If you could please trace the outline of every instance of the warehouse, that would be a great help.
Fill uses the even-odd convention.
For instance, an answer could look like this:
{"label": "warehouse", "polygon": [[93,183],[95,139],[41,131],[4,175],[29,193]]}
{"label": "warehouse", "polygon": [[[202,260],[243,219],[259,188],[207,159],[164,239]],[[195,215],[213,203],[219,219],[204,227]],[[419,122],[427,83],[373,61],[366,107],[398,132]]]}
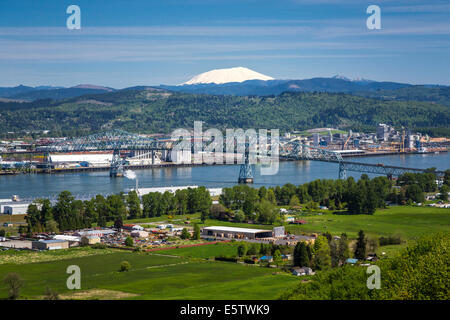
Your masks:
{"label": "warehouse", "polygon": [[49,154],[49,161],[57,166],[64,164],[79,163],[87,163],[91,166],[109,166],[111,162],[113,157],[112,153],[101,154],[91,153],[85,153],[81,154]]}
{"label": "warehouse", "polygon": [[13,204],[3,205],[3,213],[6,214],[10,215],[25,214],[27,213],[28,207],[30,203],[16,203],[18,204]]}
{"label": "warehouse", "polygon": [[65,249],[69,248],[69,244],[68,241],[62,240],[43,240],[41,241],[33,241],[32,244],[32,249],[37,250],[48,250]]}
{"label": "warehouse", "polygon": [[209,226],[211,227],[206,227],[202,229],[202,236],[207,237],[223,238],[236,239],[255,239],[268,238],[273,236],[273,232],[270,230],[255,229],[245,228],[227,227],[223,226]]}
{"label": "warehouse", "polygon": [[116,233],[117,232],[111,229],[95,229],[93,230],[81,230],[76,232],[75,235],[82,237],[84,236],[89,237],[99,237],[99,238]]}

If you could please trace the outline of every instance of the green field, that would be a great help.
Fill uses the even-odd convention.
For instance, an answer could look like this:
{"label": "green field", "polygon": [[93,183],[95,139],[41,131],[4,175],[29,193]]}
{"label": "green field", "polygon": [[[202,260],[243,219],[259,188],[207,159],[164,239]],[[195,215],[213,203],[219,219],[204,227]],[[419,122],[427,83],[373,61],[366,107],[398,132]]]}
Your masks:
{"label": "green field", "polygon": [[[17,273],[26,281],[21,293],[21,298],[34,299],[42,297],[47,286],[61,294],[66,294],[70,291],[66,287],[67,274],[65,269],[70,265],[78,265],[81,269],[81,290],[104,289],[114,292],[136,294],[132,296],[127,296],[126,299],[274,299],[284,290],[294,286],[299,279],[288,274],[281,274],[273,275],[274,269],[240,265],[234,263],[192,260],[185,258],[165,255],[125,252],[116,252],[99,255],[46,262],[22,264],[3,264],[0,268],[0,280],[8,273],[13,272]],[[118,272],[120,263],[125,260],[131,263],[131,270],[127,272]],[[0,284],[0,298],[6,298],[6,288]],[[111,296],[101,296],[97,298],[107,298]]]}
{"label": "green field", "polygon": [[326,232],[327,231],[334,235],[338,235],[344,232],[351,238],[355,238],[359,230],[364,230],[365,234],[378,236],[399,235],[408,239],[413,239],[426,234],[442,231],[450,232],[450,209],[423,207],[397,206],[382,210],[377,210],[374,215],[342,215],[328,214],[309,216],[302,218],[308,222],[303,225],[288,225],[286,229],[294,233]]}
{"label": "green field", "polygon": [[199,258],[203,258],[205,259],[216,256],[233,256],[237,255],[237,245],[232,243],[218,243],[216,244],[205,245],[194,247],[189,247],[158,251],[158,253],[186,257]]}
{"label": "green field", "polygon": [[[303,225],[295,225],[285,224],[286,230],[292,233],[300,234],[323,233],[328,231],[335,236],[345,232],[350,238],[356,238],[358,231],[362,230],[369,235],[379,236],[396,235],[400,235],[406,239],[414,239],[422,235],[434,232],[443,231],[450,232],[450,209],[427,207],[398,206],[378,210],[372,215],[341,215],[328,212],[321,215],[301,215],[297,217],[306,221],[307,223]],[[240,223],[213,220],[208,219],[203,226],[227,226],[262,229],[272,229],[273,225],[267,225]]]}

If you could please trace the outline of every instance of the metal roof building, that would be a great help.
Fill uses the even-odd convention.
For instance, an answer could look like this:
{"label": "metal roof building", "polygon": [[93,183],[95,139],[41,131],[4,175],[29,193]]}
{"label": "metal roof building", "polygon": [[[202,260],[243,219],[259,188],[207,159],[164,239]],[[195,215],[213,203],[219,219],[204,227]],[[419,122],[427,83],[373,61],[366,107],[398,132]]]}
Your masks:
{"label": "metal roof building", "polygon": [[204,227],[202,230],[202,235],[205,237],[226,238],[237,239],[253,239],[268,238],[273,236],[272,230],[255,229],[247,228],[243,228],[220,226],[211,226],[209,227]]}

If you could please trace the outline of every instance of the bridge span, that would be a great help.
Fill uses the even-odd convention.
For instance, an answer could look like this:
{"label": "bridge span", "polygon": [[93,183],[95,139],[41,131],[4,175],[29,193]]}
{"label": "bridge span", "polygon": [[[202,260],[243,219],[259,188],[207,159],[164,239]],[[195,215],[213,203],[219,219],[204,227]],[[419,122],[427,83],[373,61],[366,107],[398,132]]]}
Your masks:
{"label": "bridge span", "polygon": [[[120,130],[112,130],[84,137],[70,139],[46,146],[41,148],[40,152],[57,152],[113,150],[114,154],[110,169],[110,176],[120,176],[123,172],[124,163],[120,156],[120,150],[140,150],[151,154],[153,160],[155,151],[169,151],[173,149],[173,141],[165,139],[161,139],[146,137]],[[298,141],[290,141],[283,144],[278,144],[270,145],[272,149],[275,145],[278,149],[280,159],[289,160],[299,160],[322,161],[334,163],[338,164],[339,173],[338,177],[345,180],[347,171],[353,171],[367,173],[384,175],[390,178],[394,176],[399,176],[407,172],[417,173],[428,172],[430,171],[425,169],[390,166],[382,164],[373,164],[349,161],[344,160],[341,154],[335,151],[303,144]],[[241,166],[240,170],[239,181],[244,183],[253,181],[253,171],[248,160],[249,156],[248,143],[245,154],[245,161]],[[258,154],[267,154],[267,145],[263,146],[258,145],[256,149],[250,152]],[[437,175],[443,175],[444,171],[432,171]],[[195,143],[191,140],[191,147]]]}

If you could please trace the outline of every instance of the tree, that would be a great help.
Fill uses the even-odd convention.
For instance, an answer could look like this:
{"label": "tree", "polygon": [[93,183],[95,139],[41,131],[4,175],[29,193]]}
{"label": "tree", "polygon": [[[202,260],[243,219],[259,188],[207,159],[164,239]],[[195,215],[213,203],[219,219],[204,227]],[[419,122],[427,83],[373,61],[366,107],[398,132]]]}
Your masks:
{"label": "tree", "polygon": [[258,245],[256,243],[252,243],[249,248],[247,252],[248,255],[254,255],[258,254],[259,250]]}
{"label": "tree", "polygon": [[127,204],[129,211],[130,218],[133,219],[140,218],[142,215],[142,210],[140,204],[140,200],[138,195],[136,191],[132,190],[133,191],[129,191],[127,198]]}
{"label": "tree", "polygon": [[371,253],[376,253],[377,250],[379,246],[379,239],[375,237],[371,237],[366,240],[366,252]]}
{"label": "tree", "polygon": [[277,215],[275,214],[273,205],[270,201],[266,200],[261,200],[261,201],[258,206],[257,210],[258,216],[258,220],[260,223],[264,223],[271,224],[276,221],[275,220]]}
{"label": "tree", "polygon": [[440,189],[440,194],[439,199],[443,201],[448,201],[448,194],[450,191],[450,187],[448,185],[444,184],[443,184]]}
{"label": "tree", "polygon": [[88,246],[89,244],[89,240],[86,236],[82,236],[84,237],[81,237],[80,244],[80,246],[85,247],[83,246]]}
{"label": "tree", "polygon": [[417,203],[423,203],[425,199],[424,200],[424,195],[423,191],[419,185],[417,184],[412,184],[407,186],[405,192],[406,200],[410,200],[409,199]]}
{"label": "tree", "polygon": [[127,261],[122,261],[120,265],[120,272],[126,272],[130,270],[131,266],[131,264]]}
{"label": "tree", "polygon": [[314,268],[320,270],[325,269],[331,265],[330,247],[329,246],[327,238],[323,236],[318,236],[320,237],[317,237],[314,243],[314,247],[313,264]]}
{"label": "tree", "polygon": [[128,237],[126,237],[125,241],[125,245],[128,247],[133,247],[134,245],[133,237],[132,239],[129,235]]}
{"label": "tree", "polygon": [[242,257],[246,255],[247,253],[248,247],[247,249],[247,244],[245,242],[241,242],[243,243],[240,243],[237,249],[239,257]]}
{"label": "tree", "polygon": [[190,238],[190,234],[187,228],[183,228],[182,232],[180,236],[181,239],[188,239]]}
{"label": "tree", "polygon": [[282,257],[281,253],[279,249],[275,250],[275,251],[273,255],[273,260],[275,263],[279,263],[280,262]]}
{"label": "tree", "polygon": [[444,174],[443,184],[444,184],[450,187],[450,169],[447,169]]}
{"label": "tree", "polygon": [[234,221],[238,222],[242,222],[245,221],[245,217],[246,219],[244,212],[241,210],[237,210],[237,211],[234,216]]}
{"label": "tree", "polygon": [[18,274],[14,273],[10,273],[5,276],[3,283],[7,286],[8,292],[8,298],[13,300],[17,299],[20,295],[20,289],[22,288],[23,284],[23,280]]}
{"label": "tree", "polygon": [[194,230],[192,238],[194,240],[200,240],[201,236],[200,238],[200,228],[198,224],[196,224],[198,223],[194,224]]}
{"label": "tree", "polygon": [[289,206],[292,207],[298,206],[300,205],[300,201],[298,197],[296,196],[298,195],[293,195],[290,200],[289,202]]}
{"label": "tree", "polygon": [[338,262],[339,265],[344,263],[349,257],[350,259],[350,250],[347,235],[344,233],[343,233],[338,241],[338,246],[337,250]]}
{"label": "tree", "polygon": [[50,300],[59,300],[59,296],[57,292],[56,291],[52,289],[47,286],[45,292],[45,299]]}
{"label": "tree", "polygon": [[294,266],[304,267],[309,266],[310,262],[310,259],[307,250],[307,244],[303,241],[299,241],[296,245],[294,249]]}
{"label": "tree", "polygon": [[188,191],[185,189],[179,189],[175,191],[175,196],[176,210],[177,214],[182,215],[186,214],[187,213],[188,203]]}
{"label": "tree", "polygon": [[127,210],[123,197],[120,195],[111,195],[107,197],[106,201],[107,209],[106,220],[110,221],[114,219],[119,215],[126,219],[127,211]]}
{"label": "tree", "polygon": [[358,234],[358,237],[356,245],[354,254],[356,259],[363,260],[366,258],[366,241],[365,236],[363,230],[360,230]]}
{"label": "tree", "polygon": [[278,204],[277,203],[275,194],[273,188],[272,190],[271,188],[267,190],[266,199],[271,203],[274,205]]}
{"label": "tree", "polygon": [[120,215],[118,215],[115,220],[114,223],[114,228],[119,229],[123,228],[123,223],[122,216]]}
{"label": "tree", "polygon": [[5,237],[6,231],[4,229],[0,229],[0,237]]}
{"label": "tree", "polygon": [[337,241],[333,239],[329,243],[330,248],[331,264],[332,267],[335,267],[339,265],[338,245]]}

